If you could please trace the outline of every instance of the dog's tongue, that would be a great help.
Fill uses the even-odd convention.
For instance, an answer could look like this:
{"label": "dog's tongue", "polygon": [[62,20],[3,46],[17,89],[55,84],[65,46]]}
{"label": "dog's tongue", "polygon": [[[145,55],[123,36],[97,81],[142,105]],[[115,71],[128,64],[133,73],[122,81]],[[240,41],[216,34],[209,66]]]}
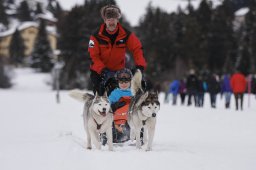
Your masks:
{"label": "dog's tongue", "polygon": [[101,112],[99,113],[103,116],[106,116],[106,112]]}

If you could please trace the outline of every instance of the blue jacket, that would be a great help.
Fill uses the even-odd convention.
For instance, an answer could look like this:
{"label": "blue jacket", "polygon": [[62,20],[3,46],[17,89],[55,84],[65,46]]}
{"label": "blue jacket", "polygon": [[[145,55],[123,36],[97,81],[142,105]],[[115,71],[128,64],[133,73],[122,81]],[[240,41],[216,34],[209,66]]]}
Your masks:
{"label": "blue jacket", "polygon": [[172,94],[177,95],[179,92],[179,88],[180,84],[179,80],[174,80],[170,85],[169,93],[174,93]]}
{"label": "blue jacket", "polygon": [[221,87],[222,92],[232,92],[230,82],[230,78],[226,75],[225,74]]}
{"label": "blue jacket", "polygon": [[116,88],[116,89],[112,91],[109,97],[109,99],[111,103],[112,104],[120,100],[121,97],[128,96],[132,96],[131,90],[130,88],[123,90],[119,88]]}

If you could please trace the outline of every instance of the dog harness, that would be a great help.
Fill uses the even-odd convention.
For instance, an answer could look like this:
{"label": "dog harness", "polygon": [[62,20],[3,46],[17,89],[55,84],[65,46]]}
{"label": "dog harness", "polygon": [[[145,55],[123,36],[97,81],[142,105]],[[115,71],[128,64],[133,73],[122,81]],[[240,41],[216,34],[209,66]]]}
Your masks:
{"label": "dog harness", "polygon": [[94,122],[95,122],[97,126],[97,130],[100,130],[101,126],[102,126],[102,124],[98,124],[94,118]]}
{"label": "dog harness", "polygon": [[143,127],[146,123],[147,118],[146,120],[142,120]]}

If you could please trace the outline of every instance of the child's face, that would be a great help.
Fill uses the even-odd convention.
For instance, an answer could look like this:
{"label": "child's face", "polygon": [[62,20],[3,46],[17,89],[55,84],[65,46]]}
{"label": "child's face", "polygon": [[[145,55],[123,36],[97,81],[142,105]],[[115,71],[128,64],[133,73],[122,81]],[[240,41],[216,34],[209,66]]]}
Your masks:
{"label": "child's face", "polygon": [[119,84],[119,88],[123,90],[128,89],[130,86],[130,81],[119,81],[118,84]]}

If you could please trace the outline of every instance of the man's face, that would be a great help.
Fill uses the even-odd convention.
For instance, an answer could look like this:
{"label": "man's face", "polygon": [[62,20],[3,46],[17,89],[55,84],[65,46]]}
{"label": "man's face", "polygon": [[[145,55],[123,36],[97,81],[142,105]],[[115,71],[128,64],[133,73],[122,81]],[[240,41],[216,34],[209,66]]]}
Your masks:
{"label": "man's face", "polygon": [[110,19],[105,19],[106,29],[109,31],[114,31],[115,30],[117,26],[118,20],[117,18],[108,18]]}

